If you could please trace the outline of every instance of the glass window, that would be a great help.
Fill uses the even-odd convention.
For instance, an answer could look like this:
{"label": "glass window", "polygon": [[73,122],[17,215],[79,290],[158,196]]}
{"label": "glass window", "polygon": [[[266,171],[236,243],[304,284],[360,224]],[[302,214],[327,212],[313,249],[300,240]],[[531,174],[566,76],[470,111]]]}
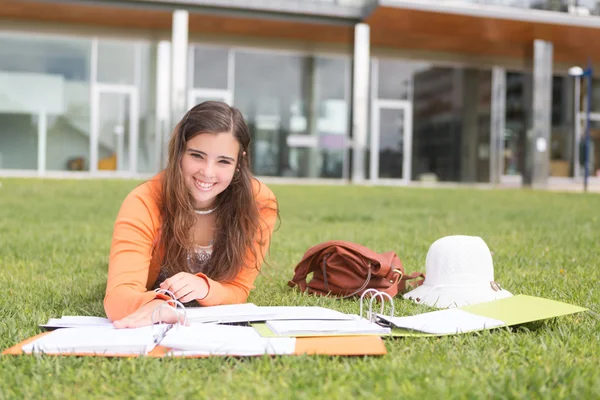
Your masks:
{"label": "glass window", "polygon": [[[591,112],[600,112],[600,79],[594,78],[592,80],[592,91]],[[587,91],[587,83],[586,79],[581,79],[581,103],[580,101],[581,107],[581,111],[584,112],[586,111]]]}
{"label": "glass window", "polygon": [[[590,135],[589,160],[589,175],[594,176],[600,177],[600,121],[590,121]],[[582,175],[583,175],[585,148],[582,141],[580,145],[580,162],[582,170]]]}
{"label": "glass window", "polygon": [[491,71],[463,68],[432,67],[415,74],[413,78],[413,109],[413,164],[412,169],[413,179],[433,179],[441,181],[474,182],[489,182],[489,170],[491,83]]}
{"label": "glass window", "polygon": [[530,76],[525,74],[520,73],[508,72],[506,76],[506,114],[504,144],[504,175],[519,175],[523,173],[524,169],[526,153],[526,136],[531,114],[532,94],[532,81]]}
{"label": "glass window", "polygon": [[573,104],[574,97],[573,86],[573,78],[556,76],[553,78],[552,101],[552,122],[550,146],[550,175],[565,177],[572,176],[572,171],[571,167],[573,160],[573,137],[574,133]]}
{"label": "glass window", "polygon": [[[252,154],[254,173],[260,175],[305,177],[342,177],[348,121],[348,91],[349,79],[347,59],[340,59],[273,53],[239,52],[235,53],[236,66],[235,75],[235,95],[234,104],[241,110],[249,125],[253,136]],[[264,74],[264,70],[269,70],[270,74]]]}
{"label": "glass window", "polygon": [[157,50],[157,44],[142,43],[138,43],[141,60],[139,64],[140,68],[139,104],[138,148],[137,157],[137,167],[136,171],[142,173],[152,173],[157,172],[160,168],[158,157],[159,153],[155,123],[156,119],[156,92],[155,88],[156,78]]}
{"label": "glass window", "polygon": [[33,170],[37,169],[38,165],[37,160],[38,130],[37,119],[35,116],[24,114],[6,113],[2,112],[0,115],[0,169],[10,169]]}
{"label": "glass window", "polygon": [[413,76],[419,71],[429,67],[427,63],[409,62],[399,60],[379,59],[377,63],[377,75],[378,79],[377,92],[378,99],[388,99],[403,100],[412,99],[413,93]]}
{"label": "glass window", "polygon": [[[46,37],[42,38],[16,34],[0,35],[0,150],[3,154],[1,168],[20,168],[33,169],[37,168],[37,115],[44,110],[47,115],[47,135],[46,170],[80,170],[89,168],[89,78],[91,45],[89,41],[79,39]],[[18,155],[22,160],[14,159],[13,155]]]}
{"label": "glass window", "polygon": [[137,52],[136,44],[132,43],[100,40],[98,43],[98,60],[97,81],[103,83],[122,84],[135,85],[135,59]]}
{"label": "glass window", "polygon": [[205,47],[197,45],[193,47],[193,88],[216,89],[228,90],[228,69],[229,49],[225,48],[211,47]]}
{"label": "glass window", "polygon": [[318,105],[317,126],[317,131],[319,139],[319,153],[318,162],[320,166],[318,176],[326,178],[342,178],[345,163],[347,139],[349,128],[349,100],[350,96],[349,89],[350,85],[349,60],[345,58],[333,58],[317,57],[315,66],[316,84],[317,92],[315,97]]}

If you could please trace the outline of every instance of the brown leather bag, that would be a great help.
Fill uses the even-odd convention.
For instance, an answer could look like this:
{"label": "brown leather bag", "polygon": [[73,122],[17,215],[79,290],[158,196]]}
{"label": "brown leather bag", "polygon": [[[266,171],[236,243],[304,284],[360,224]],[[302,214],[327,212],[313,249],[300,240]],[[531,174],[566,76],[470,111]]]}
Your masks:
{"label": "brown leather bag", "polygon": [[[424,279],[424,274],[418,272],[405,276],[402,262],[394,252],[390,251],[380,254],[364,246],[346,241],[329,241],[314,246],[307,250],[302,259],[296,266],[293,279],[288,282],[289,287],[298,287],[302,292],[346,298],[353,296],[360,296],[365,290],[373,288],[393,296],[406,291],[407,281],[416,280],[409,286],[414,287],[420,286]],[[312,272],[312,279],[307,283],[307,275]]]}

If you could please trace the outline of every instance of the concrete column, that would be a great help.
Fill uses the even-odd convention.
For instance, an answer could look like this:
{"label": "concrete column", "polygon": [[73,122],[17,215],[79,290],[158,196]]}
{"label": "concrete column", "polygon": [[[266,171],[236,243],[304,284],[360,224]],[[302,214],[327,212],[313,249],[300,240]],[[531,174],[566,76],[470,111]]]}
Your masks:
{"label": "concrete column", "polygon": [[155,169],[158,171],[166,167],[167,159],[168,158],[167,149],[172,130],[171,121],[170,87],[171,73],[171,43],[167,41],[159,41],[156,53],[156,115],[155,125],[156,135],[156,162]]}
{"label": "concrete column", "polygon": [[499,184],[504,171],[504,139],[506,120],[506,71],[500,67],[494,67],[492,71],[492,80],[490,134],[490,183],[495,184]]}
{"label": "concrete column", "polygon": [[171,120],[173,124],[177,124],[187,111],[187,74],[188,52],[188,29],[189,15],[187,11],[183,10],[177,10],[173,11],[172,26],[171,63]]}
{"label": "concrete column", "polygon": [[361,182],[365,180],[366,164],[365,166],[367,144],[368,126],[369,88],[370,64],[370,27],[366,24],[360,23],[355,25],[353,68],[352,126],[352,165],[351,178],[352,182]]}
{"label": "concrete column", "polygon": [[552,92],[553,46],[551,42],[540,40],[534,40],[534,47],[532,121],[532,129],[528,131],[526,142],[526,157],[525,170],[523,176],[523,184],[528,186],[543,187],[547,184],[549,172],[550,151],[551,121]]}

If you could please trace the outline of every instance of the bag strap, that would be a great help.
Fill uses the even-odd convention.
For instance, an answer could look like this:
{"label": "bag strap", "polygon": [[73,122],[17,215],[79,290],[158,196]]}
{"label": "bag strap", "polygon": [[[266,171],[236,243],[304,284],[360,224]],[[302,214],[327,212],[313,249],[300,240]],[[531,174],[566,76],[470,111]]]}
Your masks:
{"label": "bag strap", "polygon": [[[418,272],[414,272],[414,273],[402,276],[398,283],[398,288],[399,292],[406,290],[406,285],[413,289],[423,284],[425,278],[425,274]],[[419,281],[418,278],[423,278]]]}

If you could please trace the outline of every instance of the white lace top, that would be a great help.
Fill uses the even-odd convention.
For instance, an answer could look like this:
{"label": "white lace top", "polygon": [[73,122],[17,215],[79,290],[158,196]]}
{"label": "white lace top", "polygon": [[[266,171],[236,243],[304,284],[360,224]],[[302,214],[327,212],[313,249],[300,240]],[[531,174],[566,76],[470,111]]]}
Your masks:
{"label": "white lace top", "polygon": [[213,247],[212,242],[207,246],[194,245],[193,252],[188,253],[187,259],[189,268],[195,274],[201,272],[203,272],[209,261],[212,255]]}

